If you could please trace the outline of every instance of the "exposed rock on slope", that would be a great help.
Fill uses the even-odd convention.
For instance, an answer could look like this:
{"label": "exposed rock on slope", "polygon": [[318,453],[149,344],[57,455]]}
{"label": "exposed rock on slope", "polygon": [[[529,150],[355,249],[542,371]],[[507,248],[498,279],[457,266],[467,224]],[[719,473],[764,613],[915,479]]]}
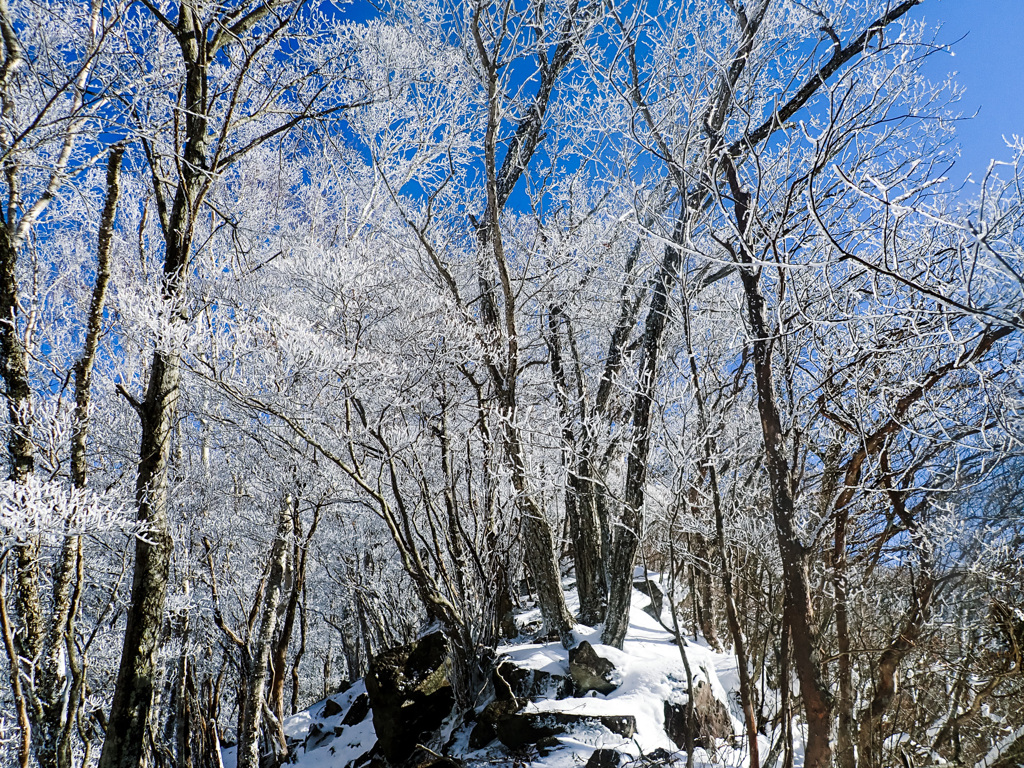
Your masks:
{"label": "exposed rock on slope", "polygon": [[[731,745],[741,724],[725,703],[737,682],[733,657],[690,643],[686,653],[695,678],[695,712],[690,724],[686,720],[686,677],[679,650],[671,636],[639,606],[651,603],[647,593],[636,592],[630,630],[622,651],[599,643],[599,631],[578,625],[575,632],[576,648],[569,653],[557,642],[525,642],[498,648],[492,675],[493,697],[459,723],[452,722],[453,693],[446,674],[447,643],[440,634],[427,635],[411,645],[390,650],[375,657],[366,680],[286,721],[286,731],[302,745],[294,752],[298,768],[477,767],[501,765],[527,760],[539,768],[628,768],[631,764],[668,766],[685,764],[686,728],[692,729],[700,763],[711,759],[702,750],[715,751],[718,760],[740,765],[746,752],[742,744]],[[233,768],[232,750],[225,750],[225,768]],[[416,750],[417,744],[428,745],[430,751]]]}
{"label": "exposed rock on slope", "polygon": [[420,639],[414,643],[384,652],[373,659],[365,681],[380,753],[393,764],[400,764],[411,756],[418,743],[425,741],[424,737],[438,730],[445,719],[450,715],[454,702],[454,695],[446,674],[447,643],[442,633],[435,632]]}
{"label": "exposed rock on slope", "polygon": [[598,655],[590,643],[585,640],[569,651],[569,670],[578,693],[585,694],[594,691],[603,694],[609,694],[617,687],[615,666],[607,659]]}
{"label": "exposed rock on slope", "polygon": [[714,697],[710,686],[702,680],[695,685],[693,712],[688,723],[687,718],[688,704],[665,702],[665,731],[678,748],[685,748],[687,744],[687,736],[691,734],[694,745],[707,749],[713,747],[717,739],[730,740],[733,736],[733,728],[728,709],[724,703]]}

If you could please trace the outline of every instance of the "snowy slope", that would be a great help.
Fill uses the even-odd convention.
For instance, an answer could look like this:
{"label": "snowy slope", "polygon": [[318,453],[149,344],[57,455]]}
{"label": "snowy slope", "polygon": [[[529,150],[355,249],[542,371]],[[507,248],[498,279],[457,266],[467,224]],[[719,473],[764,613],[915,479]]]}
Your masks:
{"label": "snowy slope", "polygon": [[[585,697],[533,702],[526,707],[526,712],[567,712],[572,714],[614,716],[630,715],[636,718],[637,730],[632,739],[625,739],[599,727],[582,729],[571,737],[559,737],[565,746],[535,761],[534,765],[558,768],[583,765],[595,748],[611,748],[636,758],[659,749],[676,754],[680,761],[685,761],[685,753],[679,753],[664,729],[664,701],[684,703],[686,699],[686,673],[679,649],[670,633],[642,609],[651,600],[634,589],[629,631],[622,650],[600,644],[600,631],[579,625],[574,633],[577,642],[589,641],[598,654],[614,663],[620,681],[617,689],[606,695],[593,692]],[[742,734],[743,726],[738,707],[734,704],[738,687],[735,656],[714,652],[705,645],[689,642],[686,651],[695,685],[702,679],[710,685],[716,698],[729,704],[734,734]],[[568,653],[559,643],[510,645],[499,648],[498,653],[511,659],[519,666],[564,675],[568,675]],[[713,757],[699,747],[694,753],[696,764],[711,763],[741,766],[746,764],[746,751],[736,739],[737,749],[720,742]],[[483,750],[478,757],[494,757]]]}
{"label": "snowy slope", "polygon": [[[286,719],[284,723],[286,737],[301,743],[295,750],[295,764],[304,768],[343,768],[352,764],[372,749],[377,740],[370,714],[355,723],[347,726],[343,722],[358,698],[366,693],[365,684],[360,680],[345,692],[334,695],[315,704],[308,709]],[[236,747],[232,747],[222,750],[223,768],[236,768]]]}
{"label": "snowy slope", "polygon": [[[472,722],[456,730],[444,751],[471,766],[519,765],[524,758],[539,768],[580,768],[597,748],[613,749],[632,759],[655,753],[684,765],[686,758],[665,732],[665,702],[684,704],[686,700],[686,673],[680,652],[671,634],[641,608],[650,602],[648,597],[635,590],[630,627],[622,650],[600,644],[600,630],[578,625],[574,633],[577,642],[589,641],[599,655],[614,663],[617,688],[606,695],[595,692],[580,697],[538,699],[527,704],[524,713],[563,713],[588,716],[633,716],[637,732],[627,739],[594,722],[580,724],[557,736],[556,744],[512,756],[498,740],[476,751],[468,747]],[[294,757],[298,768],[343,768],[364,763],[376,740],[371,713],[357,723],[343,724],[354,719],[348,712],[366,690],[362,680],[344,693],[333,696],[286,720],[287,735],[299,741]],[[747,752],[741,736],[743,729],[737,694],[738,680],[734,655],[717,653],[701,643],[689,642],[685,647],[695,685],[706,681],[717,700],[727,703],[735,736],[731,744],[721,739],[710,752],[699,747],[694,752],[695,766],[726,765],[742,768],[747,765]],[[497,648],[499,657],[511,660],[516,666],[568,677],[569,653],[558,643],[532,643],[527,640]],[[234,768],[234,748],[224,751],[224,768]],[[526,623],[534,618],[529,612],[520,618]],[[770,746],[762,736],[762,755]]]}

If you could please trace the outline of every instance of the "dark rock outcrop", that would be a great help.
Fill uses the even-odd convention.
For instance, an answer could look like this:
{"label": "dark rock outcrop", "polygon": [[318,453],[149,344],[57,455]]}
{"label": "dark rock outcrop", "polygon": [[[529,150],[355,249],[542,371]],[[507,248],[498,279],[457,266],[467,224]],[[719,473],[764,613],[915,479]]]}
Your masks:
{"label": "dark rock outcrop", "polygon": [[308,751],[316,747],[323,741],[324,731],[319,723],[314,722],[310,727],[304,741],[304,748]]}
{"label": "dark rock outcrop", "polygon": [[447,642],[443,634],[437,631],[411,644],[383,652],[371,660],[365,680],[380,754],[393,764],[401,763],[411,756],[416,746],[438,729],[451,712],[454,702],[454,695],[446,674]]}
{"label": "dark rock outcrop", "polygon": [[615,667],[610,661],[598,655],[589,642],[584,641],[575,648],[569,651],[569,671],[578,692],[582,694],[592,691],[596,691],[603,694],[609,693],[617,688],[617,683],[614,679]]}
{"label": "dark rock outcrop", "polygon": [[674,755],[666,749],[659,747],[643,755],[641,764],[646,767],[661,766],[673,766],[678,765]]}
{"label": "dark rock outcrop", "polygon": [[563,734],[578,726],[585,725],[600,725],[625,738],[630,738],[636,733],[636,722],[634,716],[607,716],[589,715],[560,712],[536,712],[532,713],[513,713],[500,718],[495,724],[498,739],[507,747],[516,750],[556,735]]}
{"label": "dark rock outcrop", "polygon": [[616,750],[599,748],[592,753],[586,764],[585,768],[619,768],[623,761],[624,755]]}
{"label": "dark rock outcrop", "polygon": [[524,703],[511,699],[504,700],[496,700],[489,703],[477,716],[478,721],[492,725],[494,725],[500,720],[510,716],[522,709]]}
{"label": "dark rock outcrop", "polygon": [[692,716],[687,723],[687,705],[666,702],[664,706],[666,733],[678,747],[685,748],[688,734],[692,735],[694,745],[710,749],[716,739],[731,739],[733,735],[731,719],[726,705],[714,697],[710,686],[704,681],[699,681],[694,692],[694,704]]}
{"label": "dark rock outcrop", "polygon": [[573,681],[564,675],[558,675],[544,670],[519,667],[512,661],[506,658],[499,661],[491,675],[496,698],[503,701],[513,698],[532,700],[544,698],[553,699],[564,699],[573,693]]}
{"label": "dark rock outcrop", "polygon": [[493,723],[478,721],[473,727],[470,733],[468,741],[469,747],[474,750],[483,748],[494,741],[497,737],[497,732]]}
{"label": "dark rock outcrop", "polygon": [[342,709],[341,705],[333,699],[328,699],[320,713],[321,717],[327,718],[334,717],[342,713]]}
{"label": "dark rock outcrop", "polygon": [[348,711],[342,721],[342,725],[347,726],[353,726],[363,722],[370,712],[370,705],[369,696],[365,693],[360,693],[351,704]]}

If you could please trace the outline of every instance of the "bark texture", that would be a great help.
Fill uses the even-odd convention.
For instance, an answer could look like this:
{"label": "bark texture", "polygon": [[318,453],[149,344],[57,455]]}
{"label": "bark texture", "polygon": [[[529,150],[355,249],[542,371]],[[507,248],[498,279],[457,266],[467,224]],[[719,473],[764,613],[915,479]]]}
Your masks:
{"label": "bark texture", "polygon": [[814,639],[815,629],[808,572],[810,551],[801,541],[797,530],[790,469],[785,452],[785,437],[776,400],[772,356],[773,339],[765,314],[766,301],[761,291],[759,273],[744,241],[751,224],[750,194],[744,190],[734,165],[729,164],[728,179],[740,241],[739,254],[743,265],[740,272],[745,295],[753,356],[758,411],[762,429],[763,447],[772,503],[772,515],[783,567],[784,603],[784,620],[789,626],[792,657],[803,700],[807,730],[805,765],[809,768],[827,768],[832,761],[831,733],[833,701],[823,675],[823,668]]}
{"label": "bark texture", "polygon": [[621,649],[628,628],[634,565],[644,521],[643,512],[655,397],[663,336],[668,322],[669,300],[679,273],[682,255],[679,247],[685,224],[680,213],[671,242],[665,248],[643,334],[640,373],[633,409],[632,441],[627,460],[623,512],[621,520],[614,534],[609,562],[609,597],[602,642]]}
{"label": "bark texture", "polygon": [[270,553],[265,587],[257,632],[252,641],[242,647],[241,674],[246,678],[245,693],[240,704],[240,712],[238,726],[238,768],[260,768],[260,738],[266,699],[266,691],[275,630],[292,535],[291,507],[293,501],[287,496],[282,504],[277,531]]}

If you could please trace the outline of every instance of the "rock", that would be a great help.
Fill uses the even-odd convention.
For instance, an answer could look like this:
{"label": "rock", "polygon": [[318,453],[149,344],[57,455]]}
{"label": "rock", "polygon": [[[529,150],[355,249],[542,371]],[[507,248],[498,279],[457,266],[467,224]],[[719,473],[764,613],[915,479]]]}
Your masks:
{"label": "rock", "polygon": [[365,693],[360,693],[352,703],[341,723],[346,726],[353,726],[363,722],[370,712],[370,705],[369,696]]}
{"label": "rock", "polygon": [[601,748],[595,750],[591,755],[586,764],[585,768],[619,768],[622,762],[623,754],[615,750]]}
{"label": "rock", "polygon": [[366,766],[380,765],[381,761],[376,744],[371,750],[365,753],[346,765],[346,768],[366,768]]}
{"label": "rock", "polygon": [[493,723],[485,722],[481,720],[476,723],[470,733],[468,743],[470,748],[474,750],[483,748],[492,742],[497,738],[497,733]]}
{"label": "rock", "polygon": [[716,739],[729,739],[733,737],[732,725],[726,705],[714,697],[710,686],[704,681],[699,681],[694,692],[694,704],[692,722],[688,724],[686,716],[687,705],[665,702],[665,732],[679,748],[686,748],[687,734],[692,734],[694,745],[706,748],[712,747]]}
{"label": "rock", "polygon": [[522,708],[523,704],[515,700],[510,699],[506,700],[499,700],[490,702],[477,716],[478,721],[494,725],[500,720],[505,718],[517,712]]}
{"label": "rock", "polygon": [[[628,739],[632,738],[636,732],[636,721],[634,716],[628,715],[624,716],[602,716],[595,718],[598,722],[610,731]],[[574,715],[570,717],[582,717],[585,721],[587,716],[576,716]]]}
{"label": "rock", "polygon": [[633,587],[650,598],[651,603],[643,609],[643,610],[657,620],[661,620],[664,602],[664,594],[661,588],[653,581],[649,579],[641,579],[633,583]]}
{"label": "rock", "polygon": [[589,642],[584,641],[575,648],[569,651],[569,672],[580,694],[595,691],[604,694],[609,693],[617,688],[617,683],[612,680],[615,669],[614,665],[608,660],[598,655]]}
{"label": "rock", "polygon": [[321,711],[320,716],[326,718],[335,717],[343,711],[341,707],[334,699],[328,699]]}
{"label": "rock", "polygon": [[512,661],[506,658],[499,661],[495,667],[492,676],[496,696],[500,701],[515,698],[530,700],[545,698],[552,699],[564,699],[572,694],[573,684],[570,678],[543,670],[519,667]]}
{"label": "rock", "polygon": [[[686,722],[686,705],[665,701],[664,706],[664,729],[666,733],[676,746],[686,750],[688,737],[691,731]],[[693,743],[697,745],[697,738],[694,734]]]}
{"label": "rock", "polygon": [[514,750],[519,750],[548,735],[552,735],[553,732],[536,728],[532,719],[526,716],[517,714],[510,714],[496,720],[494,726],[497,738],[507,747]]}
{"label": "rock", "polygon": [[446,674],[447,641],[442,633],[435,632],[411,644],[383,652],[371,660],[365,680],[380,754],[392,763],[400,763],[410,757],[416,745],[438,729],[451,712],[454,702],[454,696]]}
{"label": "rock", "polygon": [[463,768],[464,763],[456,758],[447,756],[429,756],[424,760],[416,763],[416,768]]}
{"label": "rock", "polygon": [[643,755],[643,765],[648,766],[675,766],[677,762],[674,754],[663,748],[659,747]]}
{"label": "rock", "polygon": [[539,756],[543,757],[548,755],[557,748],[561,746],[562,742],[556,737],[552,736],[548,736],[538,740],[535,745],[538,751]]}
{"label": "rock", "polygon": [[536,744],[543,739],[565,733],[579,725],[600,725],[625,738],[630,738],[636,733],[636,722],[634,716],[607,716],[589,715],[560,712],[513,713],[498,720],[495,725],[499,740],[510,749],[520,749],[527,745]]}
{"label": "rock", "polygon": [[305,751],[310,751],[324,744],[333,733],[325,732],[320,723],[314,722],[311,725],[302,744]]}

